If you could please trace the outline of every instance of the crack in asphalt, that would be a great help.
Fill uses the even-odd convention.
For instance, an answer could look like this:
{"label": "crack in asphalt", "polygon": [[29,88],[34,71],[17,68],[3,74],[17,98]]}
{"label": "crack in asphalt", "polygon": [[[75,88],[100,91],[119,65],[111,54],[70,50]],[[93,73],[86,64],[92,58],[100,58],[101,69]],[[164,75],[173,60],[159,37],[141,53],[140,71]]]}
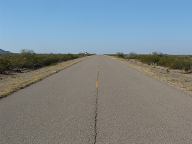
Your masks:
{"label": "crack in asphalt", "polygon": [[97,140],[97,124],[98,110],[98,99],[99,85],[99,70],[97,73],[96,87],[96,94],[95,107],[95,116],[94,121],[95,119],[94,126],[94,144],[96,144]]}

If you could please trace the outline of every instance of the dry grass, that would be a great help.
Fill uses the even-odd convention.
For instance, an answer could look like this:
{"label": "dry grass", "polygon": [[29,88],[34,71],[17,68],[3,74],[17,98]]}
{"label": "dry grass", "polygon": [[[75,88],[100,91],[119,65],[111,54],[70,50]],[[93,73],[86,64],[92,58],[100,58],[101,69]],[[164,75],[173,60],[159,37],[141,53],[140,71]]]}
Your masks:
{"label": "dry grass", "polygon": [[130,67],[136,69],[136,70],[141,72],[148,76],[152,77],[161,81],[168,82],[166,83],[170,84],[170,85],[185,91],[191,94],[192,94],[192,74],[190,73],[186,73],[182,70],[167,69],[166,67],[158,66],[154,66],[146,64],[143,63],[137,60],[128,60],[120,58],[113,57],[113,59],[117,59],[122,61]]}
{"label": "dry grass", "polygon": [[6,97],[7,96],[12,93],[18,90],[30,85],[43,79],[64,69],[77,63],[81,61],[86,58],[81,58],[77,59],[64,62],[59,63],[55,65],[49,66],[36,70],[23,73],[18,73],[11,75],[0,75],[0,98]]}

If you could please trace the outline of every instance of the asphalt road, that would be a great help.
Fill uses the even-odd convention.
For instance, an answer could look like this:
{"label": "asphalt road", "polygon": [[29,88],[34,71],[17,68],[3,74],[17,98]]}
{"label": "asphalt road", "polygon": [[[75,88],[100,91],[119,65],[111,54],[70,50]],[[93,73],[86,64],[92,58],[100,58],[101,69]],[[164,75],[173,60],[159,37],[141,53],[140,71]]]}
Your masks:
{"label": "asphalt road", "polygon": [[0,144],[192,144],[192,97],[164,83],[153,79],[135,70],[128,67],[125,63],[103,56],[92,56],[83,61],[41,81],[0,100]]}

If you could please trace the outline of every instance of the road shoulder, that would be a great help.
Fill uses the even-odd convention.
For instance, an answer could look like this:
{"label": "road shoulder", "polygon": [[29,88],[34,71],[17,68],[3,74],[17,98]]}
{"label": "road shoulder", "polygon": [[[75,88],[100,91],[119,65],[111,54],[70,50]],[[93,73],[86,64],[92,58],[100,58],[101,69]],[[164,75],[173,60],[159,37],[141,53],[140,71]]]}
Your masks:
{"label": "road shoulder", "polygon": [[180,70],[174,70],[170,69],[168,70],[167,68],[159,66],[153,66],[145,64],[136,60],[128,60],[120,58],[114,57],[110,57],[113,59],[118,60],[124,63],[128,66],[148,76],[161,81],[168,83],[169,85],[181,90],[191,95],[192,95],[192,74],[186,74],[184,73]]}
{"label": "road shoulder", "polygon": [[64,70],[64,69],[69,67],[80,62],[87,58],[83,57],[85,58],[80,58],[63,62],[59,63],[55,65],[49,66],[36,70],[23,73],[19,73],[10,75],[2,76],[1,74],[0,85],[0,99],[5,97],[9,95],[14,92],[18,91],[18,90],[26,87],[32,84],[42,80],[46,78],[47,77],[59,72],[60,71]]}

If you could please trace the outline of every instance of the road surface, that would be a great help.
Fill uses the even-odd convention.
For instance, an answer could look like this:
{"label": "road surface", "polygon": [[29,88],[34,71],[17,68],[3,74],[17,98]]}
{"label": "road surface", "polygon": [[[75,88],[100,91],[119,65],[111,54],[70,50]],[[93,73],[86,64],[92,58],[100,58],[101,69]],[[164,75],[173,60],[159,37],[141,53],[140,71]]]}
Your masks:
{"label": "road surface", "polygon": [[0,144],[192,144],[192,97],[162,82],[150,78],[135,70],[130,68],[124,63],[105,56],[91,56],[85,60],[41,81],[0,100]]}

